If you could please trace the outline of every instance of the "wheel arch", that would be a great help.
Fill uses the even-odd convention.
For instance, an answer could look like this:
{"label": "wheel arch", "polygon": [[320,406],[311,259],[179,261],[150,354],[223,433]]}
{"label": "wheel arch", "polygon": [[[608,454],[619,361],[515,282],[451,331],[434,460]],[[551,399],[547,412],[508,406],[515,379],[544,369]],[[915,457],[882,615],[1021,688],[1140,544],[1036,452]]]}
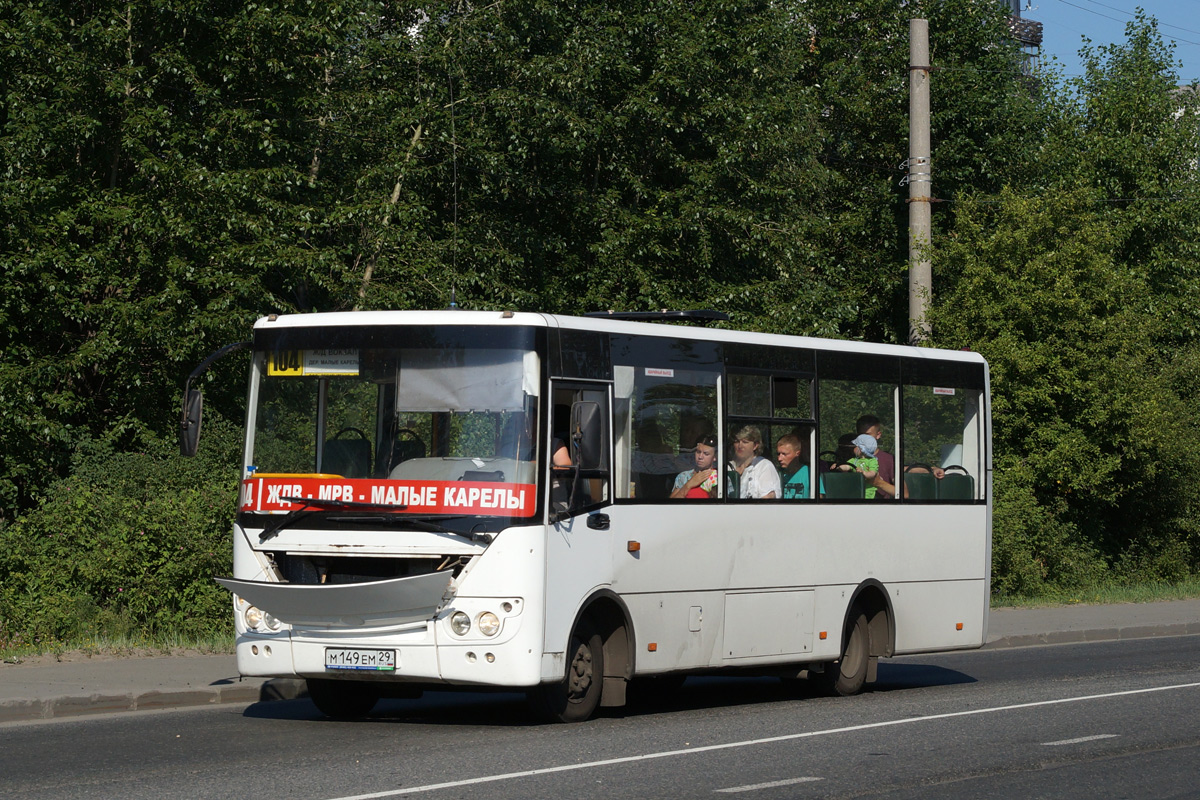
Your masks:
{"label": "wheel arch", "polygon": [[895,651],[895,616],[890,594],[885,586],[876,579],[872,578],[863,581],[854,591],[846,608],[843,624],[843,632],[850,624],[855,611],[861,611],[867,616],[869,632],[869,655],[874,658],[892,656]]}
{"label": "wheel arch", "polygon": [[602,638],[603,646],[604,681],[601,706],[625,706],[625,689],[634,671],[634,631],[631,616],[626,605],[618,595],[609,589],[602,589],[593,593],[582,603],[574,621],[572,630],[577,630],[580,625],[586,623],[593,625]]}

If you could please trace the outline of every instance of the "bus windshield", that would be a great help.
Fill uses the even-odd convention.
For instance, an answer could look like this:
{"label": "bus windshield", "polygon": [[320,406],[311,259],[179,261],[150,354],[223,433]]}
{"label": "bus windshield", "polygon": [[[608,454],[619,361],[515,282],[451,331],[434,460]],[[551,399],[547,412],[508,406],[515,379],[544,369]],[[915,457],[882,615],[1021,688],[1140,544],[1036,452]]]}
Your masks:
{"label": "bus windshield", "polygon": [[[303,506],[296,498],[374,506],[415,513],[527,516],[535,511],[538,357],[531,348],[474,346],[467,342],[360,343],[331,331],[329,345],[258,349],[255,356],[242,510],[250,512],[290,511]],[[318,344],[310,334],[301,344]]]}

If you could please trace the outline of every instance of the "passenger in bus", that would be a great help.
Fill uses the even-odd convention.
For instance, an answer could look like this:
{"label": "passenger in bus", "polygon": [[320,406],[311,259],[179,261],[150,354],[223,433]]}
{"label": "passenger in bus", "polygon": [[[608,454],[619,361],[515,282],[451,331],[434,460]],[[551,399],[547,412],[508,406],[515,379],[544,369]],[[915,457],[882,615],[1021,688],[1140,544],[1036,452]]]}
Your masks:
{"label": "passenger in bus", "polygon": [[569,450],[564,440],[558,437],[553,437],[551,447],[550,481],[551,487],[551,503],[554,511],[566,511],[570,504],[571,490],[574,484],[572,467],[573,463]]}
{"label": "passenger in bus", "polygon": [[[873,486],[878,490],[875,494],[875,498],[891,500],[895,497],[895,460],[893,455],[878,448],[875,457],[878,462],[878,470],[872,482]],[[880,420],[876,415],[866,414],[858,418],[856,425],[857,434],[866,434],[874,438],[878,442],[883,434],[883,428]]]}
{"label": "passenger in bus", "polygon": [[776,453],[782,487],[782,498],[787,499],[807,499],[810,482],[808,466],[803,439],[794,434],[787,434],[779,438],[776,447]]}
{"label": "passenger in bus", "polygon": [[736,497],[748,499],[768,499],[781,497],[781,487],[779,476],[772,463],[762,456],[763,440],[759,428],[752,426],[744,426],[735,435],[733,445],[734,457],[730,465],[731,490],[736,488]]}
{"label": "passenger in bus", "polygon": [[868,434],[860,434],[851,441],[854,448],[854,455],[847,462],[862,474],[867,485],[865,491],[865,499],[874,499],[878,490],[872,483],[879,473],[878,448],[878,441],[872,436]]}
{"label": "passenger in bus", "polygon": [[[894,498],[896,493],[895,480],[895,461],[893,455],[880,449],[875,453],[879,464],[878,473],[873,481],[874,487],[879,490],[876,494],[877,498],[890,500]],[[858,420],[856,427],[859,434],[866,434],[873,437],[878,441],[882,437],[883,429],[878,417],[869,414],[861,416]],[[935,466],[930,469],[939,481],[946,474],[941,467]]]}
{"label": "passenger in bus", "polygon": [[715,436],[705,435],[696,440],[693,452],[695,468],[681,473],[676,477],[670,499],[707,499],[716,498],[718,475],[715,465],[717,453]]}
{"label": "passenger in bus", "polygon": [[[866,446],[872,454],[877,453],[877,447],[871,445],[876,441],[871,437],[864,437],[871,440],[859,442],[860,437],[853,433],[849,433],[839,436],[837,450],[834,451],[833,460],[823,472],[857,472],[863,474],[864,498],[870,499],[876,496],[876,489],[872,484],[877,475],[878,465],[876,458],[865,456],[861,444]],[[819,488],[820,493],[825,496],[825,481],[822,476]]]}
{"label": "passenger in bus", "polygon": [[552,457],[552,465],[559,467],[569,467],[573,464],[571,456],[565,442],[556,436],[552,441],[551,449]]}

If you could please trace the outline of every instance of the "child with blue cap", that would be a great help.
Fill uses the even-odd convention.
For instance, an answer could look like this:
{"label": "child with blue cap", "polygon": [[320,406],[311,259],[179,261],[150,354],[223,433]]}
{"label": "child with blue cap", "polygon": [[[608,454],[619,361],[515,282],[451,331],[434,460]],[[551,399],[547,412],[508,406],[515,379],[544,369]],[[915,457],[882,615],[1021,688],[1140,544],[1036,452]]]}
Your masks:
{"label": "child with blue cap", "polygon": [[[874,436],[864,433],[855,437],[852,442],[856,454],[853,458],[847,459],[847,463],[853,465],[858,472],[862,473],[868,484],[875,478],[879,469],[879,463],[876,455],[878,448],[878,442]],[[875,486],[869,484],[865,491],[865,499],[874,499],[877,490]]]}

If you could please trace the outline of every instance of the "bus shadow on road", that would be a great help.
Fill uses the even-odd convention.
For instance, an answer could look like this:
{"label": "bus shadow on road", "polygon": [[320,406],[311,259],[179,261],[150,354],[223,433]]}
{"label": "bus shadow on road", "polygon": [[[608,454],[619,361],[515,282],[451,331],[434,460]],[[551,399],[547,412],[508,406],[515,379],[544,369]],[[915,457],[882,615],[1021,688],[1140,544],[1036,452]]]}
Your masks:
{"label": "bus shadow on road", "polygon": [[[636,697],[625,709],[615,709],[610,712],[623,716],[653,713],[684,711],[798,700],[818,700],[826,696],[818,683],[804,679],[784,680],[771,677],[694,676],[687,679],[683,686],[669,693]],[[880,693],[977,682],[975,678],[959,671],[932,665],[912,664],[892,664],[880,662],[877,681],[866,688],[868,693]]]}
{"label": "bus shadow on road", "polygon": [[246,708],[242,716],[249,718],[317,722],[335,724],[404,723],[430,725],[501,727],[518,727],[535,725],[539,722],[528,707],[524,694],[509,692],[430,691],[415,699],[381,699],[366,718],[349,722],[327,719],[306,696],[293,700],[256,703]]}
{"label": "bus shadow on road", "polygon": [[959,671],[934,665],[903,663],[886,663],[881,661],[879,665],[878,679],[872,690],[877,692],[973,683],[978,679]]}
{"label": "bus shadow on road", "polygon": [[[307,698],[256,703],[245,709],[244,716],[252,718],[324,722],[332,724],[395,723],[447,726],[523,727],[541,724],[520,693],[431,691],[414,700],[381,700],[369,716],[354,723],[337,723],[324,717]],[[823,694],[815,683],[803,679],[787,680],[771,677],[725,676],[691,676],[679,687],[664,691],[631,691],[628,704],[622,708],[598,709],[598,717],[629,717],[821,698]],[[866,690],[875,694],[934,687],[973,683],[978,679],[959,671],[926,664],[880,662],[877,681]]]}

